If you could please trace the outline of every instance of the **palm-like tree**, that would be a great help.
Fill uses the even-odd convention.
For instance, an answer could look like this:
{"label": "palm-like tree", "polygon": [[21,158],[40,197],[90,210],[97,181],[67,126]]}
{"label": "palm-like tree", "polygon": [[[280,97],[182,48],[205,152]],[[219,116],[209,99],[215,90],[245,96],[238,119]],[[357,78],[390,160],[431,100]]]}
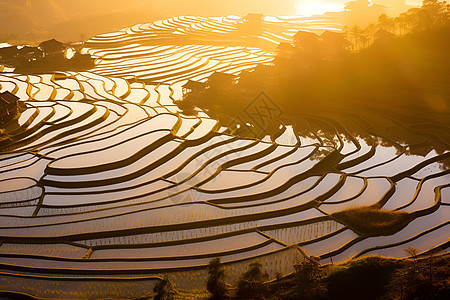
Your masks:
{"label": "palm-like tree", "polygon": [[361,37],[362,35],[362,29],[357,25],[355,25],[351,28],[350,33],[350,34],[352,38],[354,46],[354,50],[356,51],[359,50]]}
{"label": "palm-like tree", "polygon": [[211,299],[219,300],[224,298],[226,292],[225,275],[225,271],[223,266],[221,263],[220,258],[214,258],[209,262],[208,269],[209,276],[207,282],[207,289],[212,295]]}

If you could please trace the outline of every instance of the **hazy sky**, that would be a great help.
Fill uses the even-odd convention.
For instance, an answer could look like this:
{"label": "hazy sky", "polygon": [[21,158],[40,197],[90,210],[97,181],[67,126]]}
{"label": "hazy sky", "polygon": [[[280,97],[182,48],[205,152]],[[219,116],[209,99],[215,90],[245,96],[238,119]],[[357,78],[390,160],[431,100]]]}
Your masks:
{"label": "hazy sky", "polygon": [[[239,15],[244,15],[249,12],[258,12],[268,15],[285,15],[305,12],[306,14],[323,10],[339,10],[349,0],[321,0],[317,1],[311,0],[0,0],[0,41],[7,39],[26,40],[37,41],[50,38],[55,38],[65,41],[74,41],[89,37],[100,33],[112,31],[131,25],[153,21],[164,18],[180,15],[193,15],[214,16],[234,14]],[[421,1],[412,0],[408,2],[420,3]]]}

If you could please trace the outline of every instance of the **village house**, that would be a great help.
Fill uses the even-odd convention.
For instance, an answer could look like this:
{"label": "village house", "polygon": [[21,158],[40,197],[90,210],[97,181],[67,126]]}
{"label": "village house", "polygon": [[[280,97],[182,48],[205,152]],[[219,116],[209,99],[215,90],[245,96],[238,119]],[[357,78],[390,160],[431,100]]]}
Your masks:
{"label": "village house", "polygon": [[253,13],[249,13],[245,18],[246,21],[250,23],[257,24],[262,22],[263,18],[263,14]]}
{"label": "village house", "polygon": [[300,30],[294,35],[293,40],[294,38],[294,44],[295,48],[303,50],[314,50],[318,48],[319,46],[320,41],[320,37],[316,34],[313,32],[306,31],[302,30]]}
{"label": "village house", "polygon": [[52,56],[62,56],[66,50],[67,47],[61,42],[58,41],[54,39],[50,39],[52,40],[45,41],[39,44],[38,48],[43,52],[45,57]]}
{"label": "village house", "polygon": [[242,31],[246,34],[253,35],[259,35],[262,29],[263,14],[254,13],[250,13],[244,18],[244,22],[243,22],[240,27]]}
{"label": "village house", "polygon": [[316,69],[319,64],[323,59],[322,53],[321,40],[319,36],[316,33],[307,31],[300,30],[293,36],[294,42],[294,46],[295,52],[294,59],[299,62],[300,62],[298,70],[309,71]]}
{"label": "village house", "polygon": [[211,75],[205,83],[190,80],[182,86],[183,95],[190,94],[188,93],[195,94],[199,94],[203,92],[208,89],[223,89],[229,87],[234,83],[235,79],[234,75],[216,71]]}
{"label": "village house", "polygon": [[18,52],[18,48],[15,46],[9,46],[11,47],[6,47],[0,48],[0,58],[3,62],[4,61],[10,60],[17,56]]}
{"label": "village house", "polygon": [[330,45],[335,44],[339,46],[344,46],[345,44],[345,37],[343,33],[342,32],[330,31],[326,30],[328,31],[324,31],[320,36],[320,39],[325,43],[329,44]]}
{"label": "village house", "polygon": [[396,37],[396,35],[392,33],[382,29],[379,29],[379,30],[375,32],[375,40],[378,41],[384,42],[386,41],[390,41]]}
{"label": "village house", "polygon": [[294,45],[293,49],[289,44],[284,45],[280,44],[277,50],[277,63],[282,62],[283,58],[289,58],[292,54],[292,50],[297,57],[297,58],[301,58],[306,64],[311,63],[314,65],[318,61],[332,61],[341,60],[343,57],[349,50],[350,45],[342,32],[328,31],[324,31],[320,36],[313,32],[299,30],[294,36]]}
{"label": "village house", "polygon": [[190,93],[198,94],[204,91],[206,85],[204,83],[191,80],[188,80],[188,82],[182,86],[182,89],[183,95]]}
{"label": "village house", "polygon": [[35,47],[25,46],[21,48],[20,48],[17,53],[17,57],[29,62],[37,61],[38,60],[44,57],[44,54],[39,48]]}
{"label": "village house", "polygon": [[281,42],[277,47],[275,51],[277,56],[278,57],[289,58],[293,57],[292,56],[295,52],[295,50],[291,43]]}
{"label": "village house", "polygon": [[216,71],[209,77],[206,83],[206,88],[217,88],[221,89],[226,87],[230,87],[233,83],[235,79],[234,75]]}
{"label": "village house", "polygon": [[377,0],[373,2],[375,2],[380,5],[381,5],[385,6],[386,14],[390,16],[396,16],[403,12],[407,11],[410,8],[415,7],[412,5],[408,5],[405,0]]}
{"label": "village house", "polygon": [[358,24],[359,26],[366,27],[371,23],[375,23],[378,19],[381,14],[385,13],[385,6],[373,2],[368,0],[355,0],[347,3],[344,9],[344,23],[351,24]]}
{"label": "village house", "polygon": [[261,87],[261,82],[264,82],[264,87],[271,87],[277,82],[275,76],[274,71],[272,65],[259,65],[252,71],[245,71],[241,72],[239,79],[239,85],[236,86],[239,90],[239,93],[245,96],[253,97],[260,91]]}
{"label": "village house", "polygon": [[20,114],[20,106],[19,101],[18,103],[19,98],[8,91],[5,92],[1,93],[0,94],[0,124],[4,124],[8,122],[14,118],[19,112]]}
{"label": "village house", "polygon": [[320,35],[322,53],[324,60],[333,61],[342,59],[343,55],[349,51],[350,45],[342,32],[326,31]]}

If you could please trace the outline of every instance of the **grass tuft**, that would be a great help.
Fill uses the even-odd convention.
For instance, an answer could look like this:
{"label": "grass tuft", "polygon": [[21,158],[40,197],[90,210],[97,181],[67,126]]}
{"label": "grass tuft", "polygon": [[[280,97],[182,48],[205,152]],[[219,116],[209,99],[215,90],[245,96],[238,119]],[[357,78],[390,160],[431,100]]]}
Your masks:
{"label": "grass tuft", "polygon": [[360,233],[376,236],[381,235],[390,235],[403,229],[410,221],[410,215],[408,212],[400,211],[384,210],[368,206],[352,208],[331,214],[332,218],[346,225]]}

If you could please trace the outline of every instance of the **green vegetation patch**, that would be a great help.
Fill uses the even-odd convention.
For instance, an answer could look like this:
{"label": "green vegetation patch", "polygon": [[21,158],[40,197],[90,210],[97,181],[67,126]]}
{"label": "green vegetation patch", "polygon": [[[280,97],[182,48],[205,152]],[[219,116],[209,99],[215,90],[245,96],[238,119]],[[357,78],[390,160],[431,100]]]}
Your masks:
{"label": "green vegetation patch", "polygon": [[398,211],[384,210],[368,206],[363,207],[357,207],[334,213],[330,216],[338,221],[347,225],[358,232],[374,236],[383,235],[390,235],[403,229],[410,221],[410,214],[403,211]]}
{"label": "green vegetation patch", "polygon": [[333,268],[327,278],[328,296],[332,299],[379,299],[385,292],[385,286],[390,280],[394,272],[399,266],[399,260],[373,256],[369,256],[348,262]]}

